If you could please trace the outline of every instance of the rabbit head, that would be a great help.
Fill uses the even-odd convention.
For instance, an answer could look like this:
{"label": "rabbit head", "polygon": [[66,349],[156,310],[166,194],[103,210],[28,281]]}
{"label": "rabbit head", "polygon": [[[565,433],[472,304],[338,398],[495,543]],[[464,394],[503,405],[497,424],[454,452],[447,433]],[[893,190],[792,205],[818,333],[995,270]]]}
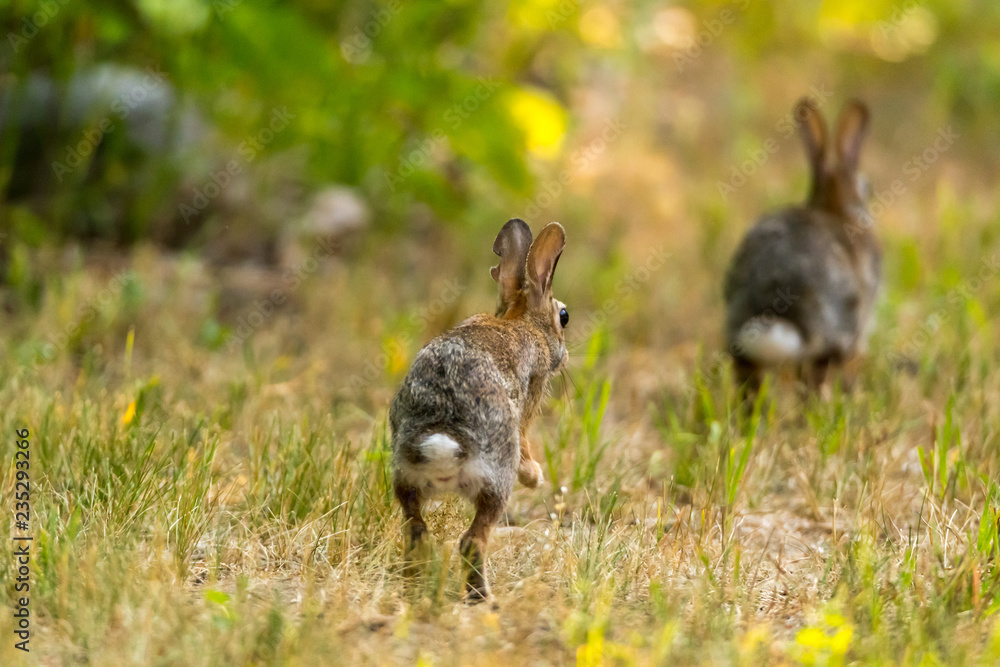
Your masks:
{"label": "rabbit head", "polygon": [[514,218],[508,221],[498,234],[493,246],[493,252],[500,257],[500,263],[491,269],[491,275],[499,287],[499,298],[495,316],[503,320],[524,320],[543,335],[549,347],[549,373],[557,371],[565,364],[568,356],[565,343],[565,330],[569,316],[565,304],[553,297],[552,290],[553,275],[565,244],[565,230],[559,223],[553,222],[544,227],[533,242],[530,229],[523,220]]}

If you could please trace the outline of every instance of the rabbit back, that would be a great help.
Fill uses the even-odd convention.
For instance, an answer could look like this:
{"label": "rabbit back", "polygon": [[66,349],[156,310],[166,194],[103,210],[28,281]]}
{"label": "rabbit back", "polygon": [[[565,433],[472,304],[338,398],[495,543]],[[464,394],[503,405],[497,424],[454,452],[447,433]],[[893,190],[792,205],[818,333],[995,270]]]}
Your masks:
{"label": "rabbit back", "polygon": [[747,327],[791,327],[801,338],[799,360],[829,356],[847,356],[855,346],[859,335],[860,306],[863,300],[862,290],[842,222],[835,217],[816,210],[791,208],[763,218],[747,234],[734,257],[725,281],[725,295],[727,306],[726,337],[731,348],[738,347]]}
{"label": "rabbit back", "polygon": [[417,356],[390,409],[394,466],[402,478],[429,495],[454,490],[472,499],[485,487],[491,487],[504,496],[509,495],[515,479],[519,456],[519,429],[520,411],[514,397],[519,393],[513,378],[503,367],[504,355],[494,354],[495,348],[483,342],[499,343],[503,339],[490,340],[488,331],[464,325],[431,341]]}

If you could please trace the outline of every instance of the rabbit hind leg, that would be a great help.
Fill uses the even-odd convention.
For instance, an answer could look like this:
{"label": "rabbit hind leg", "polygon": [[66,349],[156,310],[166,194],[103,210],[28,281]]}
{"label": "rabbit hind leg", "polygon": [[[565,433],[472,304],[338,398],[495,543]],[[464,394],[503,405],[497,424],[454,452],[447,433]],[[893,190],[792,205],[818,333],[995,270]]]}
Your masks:
{"label": "rabbit hind leg", "polygon": [[462,537],[460,543],[460,551],[468,571],[466,582],[467,598],[470,603],[476,603],[490,598],[490,589],[486,574],[486,556],[490,532],[501,516],[506,504],[506,498],[493,489],[483,488],[475,499],[476,513],[470,528]]}
{"label": "rabbit hind leg", "polygon": [[419,560],[418,556],[427,534],[427,526],[422,516],[421,509],[424,500],[418,488],[397,479],[394,484],[394,491],[403,511],[404,519],[404,556],[405,560],[404,575],[411,578],[417,574],[419,569]]}

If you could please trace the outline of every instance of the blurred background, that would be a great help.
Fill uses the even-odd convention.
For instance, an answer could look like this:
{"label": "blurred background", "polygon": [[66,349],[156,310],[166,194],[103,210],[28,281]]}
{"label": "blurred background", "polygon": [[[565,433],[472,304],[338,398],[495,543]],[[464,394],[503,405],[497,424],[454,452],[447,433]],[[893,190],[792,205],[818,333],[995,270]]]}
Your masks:
{"label": "blurred background", "polygon": [[[139,363],[171,367],[180,358],[202,373],[205,357],[240,364],[256,354],[279,364],[289,378],[325,372],[332,405],[349,402],[374,415],[422,343],[471,312],[491,309],[494,285],[486,278],[493,236],[507,218],[523,217],[536,229],[551,219],[566,224],[569,240],[555,288],[572,309],[572,342],[596,354],[619,353],[638,395],[676,374],[683,383],[688,361],[719,348],[721,275],[740,234],[764,210],[803,199],[807,186],[806,162],[789,114],[798,97],[812,95],[832,122],[845,99],[858,96],[871,106],[873,123],[862,161],[872,183],[874,212],[887,249],[887,287],[881,317],[884,347],[897,350],[922,331],[939,303],[912,304],[915,294],[934,293],[941,305],[996,245],[997,106],[1000,102],[1000,6],[985,0],[840,0],[836,2],[610,2],[561,0],[336,2],[227,0],[12,1],[0,9],[0,297],[14,356],[35,371],[63,362],[99,371],[127,349]],[[989,318],[990,308],[980,293],[968,317]]]}
{"label": "blurred background", "polygon": [[[711,661],[713,641],[751,665],[770,637],[838,642],[841,659],[856,623],[855,657],[921,659],[914,642],[952,662],[982,644],[996,606],[999,490],[1000,238],[997,185],[1000,156],[1000,4],[993,0],[576,1],[0,0],[0,426],[31,429],[33,510],[32,615],[51,664],[149,662],[263,664],[275,656],[368,656],[371,663],[438,664],[421,652],[466,656],[469,646],[489,646],[501,665],[539,655],[563,665],[593,640],[657,646],[657,662]],[[491,561],[494,590],[523,611],[503,617],[444,612],[439,623],[410,622],[397,569],[401,530],[390,482],[386,408],[420,346],[469,315],[494,309],[492,240],[505,221],[516,215],[536,230],[557,219],[568,232],[553,291],[569,308],[570,367],[556,379],[531,436],[547,482],[535,492],[516,491]],[[809,177],[790,111],[809,94],[832,123],[848,98],[864,99],[873,119],[861,159],[885,256],[885,285],[855,390],[812,401],[776,391],[761,424],[739,413],[722,343],[722,276],[741,235],[765,211],[805,200]],[[445,504],[430,517],[434,534],[453,541],[468,522],[462,506]],[[457,599],[460,580],[440,578],[435,600]],[[0,559],[0,580],[16,566],[13,551]]]}

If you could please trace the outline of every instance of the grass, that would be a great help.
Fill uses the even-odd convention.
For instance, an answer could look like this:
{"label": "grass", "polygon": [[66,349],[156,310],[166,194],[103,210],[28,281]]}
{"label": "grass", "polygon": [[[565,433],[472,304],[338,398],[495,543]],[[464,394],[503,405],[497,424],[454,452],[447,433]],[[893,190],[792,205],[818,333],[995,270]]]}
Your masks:
{"label": "grass", "polygon": [[[456,498],[438,503],[429,514],[437,546],[423,580],[407,588],[400,574],[401,525],[391,492],[384,407],[407,364],[388,358],[361,398],[342,395],[347,374],[367,368],[349,329],[314,335],[305,322],[370,322],[387,333],[399,304],[338,300],[353,278],[345,266],[314,277],[298,293],[299,313],[274,319],[242,347],[212,346],[200,333],[215,313],[212,299],[194,302],[189,296],[208,271],[193,258],[168,259],[141,249],[126,260],[127,278],[83,263],[49,282],[37,307],[27,294],[5,335],[1,390],[4,457],[12,460],[15,428],[31,429],[33,655],[43,664],[126,664],[499,663],[513,659],[547,662],[786,664],[991,664],[1000,657],[998,552],[1000,397],[990,372],[998,362],[995,331],[1000,289],[989,283],[968,303],[945,304],[955,327],[926,342],[911,374],[893,354],[921,324],[891,302],[883,305],[873,350],[854,389],[803,399],[781,378],[771,378],[750,412],[740,410],[725,360],[707,348],[691,353],[679,378],[643,384],[645,360],[614,349],[609,340],[626,332],[612,326],[575,341],[572,369],[558,379],[535,432],[550,482],[540,491],[517,490],[490,556],[497,605],[464,606],[455,545],[470,513]],[[916,306],[934,312],[949,284],[968,276],[943,274]],[[4,541],[0,577],[13,577],[12,545]],[[47,347],[51,331],[68,331],[65,346]],[[487,283],[462,301],[489,303]],[[19,659],[8,640],[0,648],[5,665]],[[401,354],[410,356],[421,343],[417,335]],[[94,306],[83,326],[73,319]]]}
{"label": "grass", "polygon": [[[878,222],[886,250],[886,285],[868,355],[852,387],[802,399],[785,378],[771,377],[750,411],[741,411],[721,344],[720,276],[738,236],[766,196],[787,202],[802,193],[799,148],[776,155],[755,183],[724,204],[714,197],[714,177],[692,175],[641,142],[650,128],[630,118],[628,132],[571,182],[550,216],[566,223],[569,239],[554,287],[570,309],[571,366],[554,384],[531,436],[548,478],[540,490],[517,489],[489,554],[495,605],[464,606],[455,543],[470,519],[469,507],[452,498],[431,506],[428,519],[436,543],[423,578],[407,587],[400,574],[401,521],[391,493],[385,419],[391,396],[421,344],[468,313],[491,310],[490,243],[503,216],[485,206],[481,220],[443,232],[372,233],[353,254],[330,258],[286,292],[287,302],[234,345],[231,336],[282,279],[281,269],[217,269],[193,254],[165,254],[142,245],[125,254],[16,247],[3,299],[0,357],[0,457],[13,462],[16,429],[30,429],[32,504],[32,653],[27,659],[13,649],[11,614],[0,619],[0,664],[68,664],[586,664],[996,664],[1000,659],[1000,441],[1000,280],[985,262],[1000,253],[993,187],[947,161]],[[0,581],[15,575],[12,541],[1,541]],[[893,152],[874,141],[869,163],[893,166]],[[2,481],[7,512],[17,472],[11,462]],[[650,248],[664,248],[665,263],[650,263]],[[721,162],[704,173],[727,173]]]}

